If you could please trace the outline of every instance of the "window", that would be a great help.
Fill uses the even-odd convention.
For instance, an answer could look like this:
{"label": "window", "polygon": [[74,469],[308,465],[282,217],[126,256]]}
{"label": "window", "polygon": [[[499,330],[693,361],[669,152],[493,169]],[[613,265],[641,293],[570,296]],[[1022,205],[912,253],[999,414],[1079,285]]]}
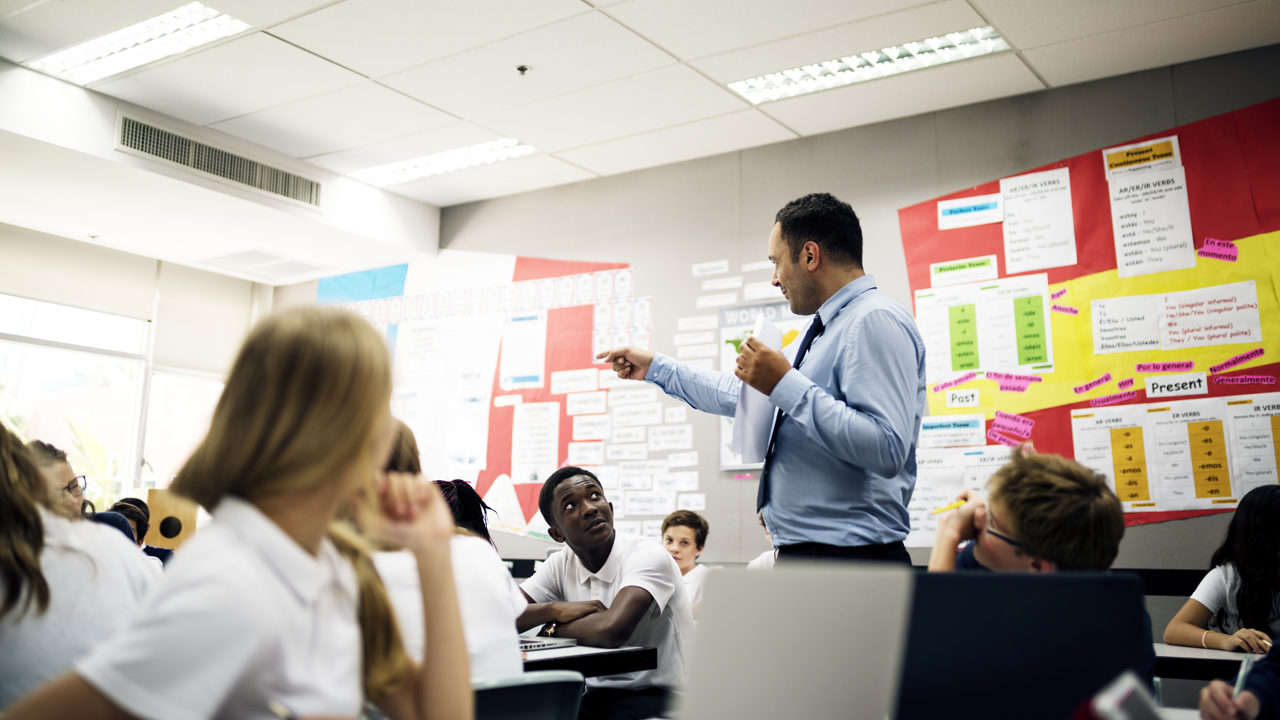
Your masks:
{"label": "window", "polygon": [[148,322],[8,296],[0,295],[0,418],[24,440],[41,439],[67,452],[74,471],[89,477],[86,497],[102,510],[128,492],[134,483],[139,423],[139,402],[146,358],[143,352],[148,331]]}
{"label": "window", "polygon": [[143,488],[166,488],[207,432],[214,409],[224,386],[221,380],[203,375],[156,372],[152,376],[148,407],[141,479]]}

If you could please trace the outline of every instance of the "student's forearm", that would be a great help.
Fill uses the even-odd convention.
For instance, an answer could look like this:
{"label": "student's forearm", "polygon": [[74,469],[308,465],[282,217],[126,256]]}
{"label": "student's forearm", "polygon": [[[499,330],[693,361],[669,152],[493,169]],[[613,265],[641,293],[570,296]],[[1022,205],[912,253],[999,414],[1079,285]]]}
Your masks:
{"label": "student's forearm", "polygon": [[602,612],[586,616],[568,623],[558,624],[555,636],[578,639],[580,644],[594,647],[615,648],[622,646],[630,636],[631,632],[618,612]]}
{"label": "student's forearm", "polygon": [[956,559],[958,552],[958,546],[960,542],[959,534],[953,531],[940,530],[938,531],[928,564],[928,572],[947,572],[956,570]]}
{"label": "student's forearm", "polygon": [[555,606],[556,602],[529,604],[526,609],[517,619],[517,631],[522,633],[532,628],[549,623],[554,621],[557,614]]}
{"label": "student's forearm", "polygon": [[419,718],[437,720],[472,720],[474,716],[474,695],[471,689],[469,661],[453,577],[448,544],[417,555],[423,599],[424,625],[427,638],[423,663],[418,676],[416,704],[419,710]]}
{"label": "student's forearm", "polygon": [[1206,629],[1186,622],[1181,622],[1174,619],[1166,628],[1163,637],[1164,643],[1192,647],[1206,647],[1210,649],[1223,650],[1227,649],[1226,642],[1231,636],[1226,634],[1210,631],[1206,633]]}

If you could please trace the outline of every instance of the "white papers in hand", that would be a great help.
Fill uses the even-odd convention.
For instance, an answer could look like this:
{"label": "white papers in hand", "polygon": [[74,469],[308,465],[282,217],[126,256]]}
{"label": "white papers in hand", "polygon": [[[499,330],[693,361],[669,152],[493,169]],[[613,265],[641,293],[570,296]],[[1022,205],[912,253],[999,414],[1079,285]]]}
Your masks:
{"label": "white papers in hand", "polygon": [[[742,383],[733,427],[732,450],[741,455],[743,463],[759,463],[764,461],[771,433],[776,408],[764,394]],[[781,351],[782,341],[782,331],[761,313],[757,317],[752,336],[770,348]]]}

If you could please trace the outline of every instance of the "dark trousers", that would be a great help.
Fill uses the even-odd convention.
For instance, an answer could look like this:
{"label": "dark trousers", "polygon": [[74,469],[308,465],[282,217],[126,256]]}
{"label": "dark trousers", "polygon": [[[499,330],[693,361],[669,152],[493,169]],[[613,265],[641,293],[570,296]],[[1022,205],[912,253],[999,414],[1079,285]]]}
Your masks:
{"label": "dark trousers", "polygon": [[886,544],[844,547],[813,543],[805,543],[781,546],[778,550],[777,557],[778,562],[815,561],[864,561],[896,563],[911,566],[911,557],[901,541]]}
{"label": "dark trousers", "polygon": [[669,708],[670,693],[666,689],[657,687],[635,689],[605,688],[587,691],[582,697],[579,714],[579,720],[645,720],[663,716]]}

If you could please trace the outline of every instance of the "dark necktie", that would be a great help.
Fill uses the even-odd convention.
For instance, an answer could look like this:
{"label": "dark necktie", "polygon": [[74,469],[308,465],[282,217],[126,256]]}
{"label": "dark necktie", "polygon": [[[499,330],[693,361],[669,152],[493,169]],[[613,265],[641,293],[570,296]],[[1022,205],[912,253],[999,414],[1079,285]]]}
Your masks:
{"label": "dark necktie", "polygon": [[[778,409],[775,417],[758,488],[757,501],[757,512],[761,511],[769,496],[768,483],[769,472],[780,427],[785,417],[785,413]],[[814,339],[823,333],[824,325],[820,317],[816,314],[796,353],[793,367],[798,369],[805,358]]]}

